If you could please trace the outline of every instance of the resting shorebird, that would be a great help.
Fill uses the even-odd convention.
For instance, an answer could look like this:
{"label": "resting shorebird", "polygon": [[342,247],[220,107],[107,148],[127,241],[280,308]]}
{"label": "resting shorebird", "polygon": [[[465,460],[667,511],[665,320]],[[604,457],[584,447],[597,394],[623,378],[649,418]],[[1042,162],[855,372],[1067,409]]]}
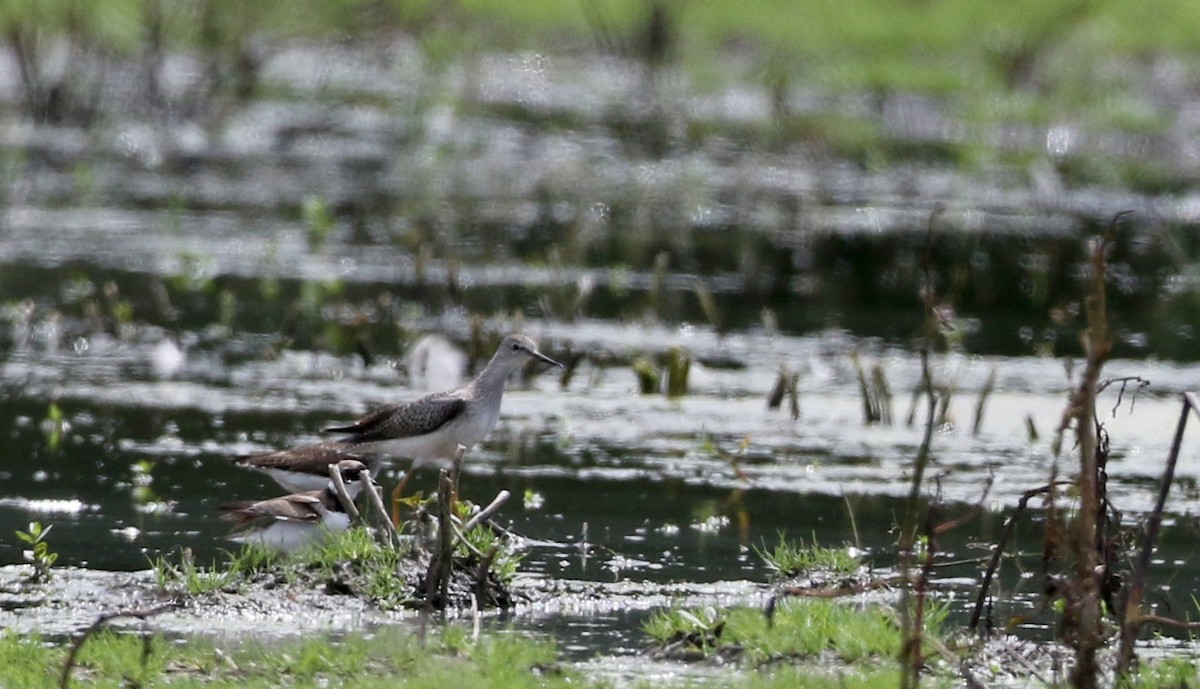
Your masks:
{"label": "resting shorebird", "polygon": [[[248,501],[226,504],[218,508],[223,517],[236,521],[230,539],[244,543],[255,543],[286,552],[320,540],[327,534],[345,531],[350,526],[350,517],[346,513],[337,494],[332,480],[327,473],[326,484],[323,489],[295,493],[258,502]],[[351,459],[344,459],[338,462],[338,470],[351,498],[355,498],[362,488],[360,474],[368,468],[364,463]]]}
{"label": "resting shorebird", "polygon": [[265,471],[288,490],[309,490],[324,486],[329,465],[349,458],[364,462],[376,473],[382,461],[393,458],[411,458],[415,464],[452,457],[459,444],[470,449],[486,437],[498,422],[505,383],[510,374],[532,359],[556,366],[562,365],[539,352],[533,339],[516,334],[505,337],[494,356],[474,380],[458,388],[428,395],[411,403],[387,405],[349,425],[326,428],[326,432],[342,434],[343,438],[315,443],[273,453],[236,458],[238,464]]}

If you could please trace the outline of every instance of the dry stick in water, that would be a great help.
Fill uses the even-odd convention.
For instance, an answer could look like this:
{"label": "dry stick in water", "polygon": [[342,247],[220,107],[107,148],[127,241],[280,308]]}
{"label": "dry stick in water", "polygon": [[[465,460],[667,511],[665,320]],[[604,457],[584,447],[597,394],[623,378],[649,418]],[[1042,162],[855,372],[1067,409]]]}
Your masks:
{"label": "dry stick in water", "polygon": [[383,502],[379,487],[375,485],[371,479],[369,470],[363,470],[360,474],[360,478],[369,501],[378,514],[382,523],[383,523],[389,546],[393,548],[398,548],[400,544],[400,538],[395,526],[389,518],[386,508]]}
{"label": "dry stick in water", "polygon": [[1017,519],[1022,515],[1027,508],[1028,502],[1034,497],[1048,493],[1055,487],[1071,485],[1069,481],[1060,481],[1026,491],[1022,496],[1015,511],[1006,521],[1000,538],[996,545],[989,563],[986,569],[968,626],[969,629],[976,630],[981,617],[984,605],[991,583],[1008,542],[1014,532]]}
{"label": "dry stick in water", "polygon": [[433,609],[439,602],[443,607],[453,566],[453,529],[451,515],[453,508],[453,491],[452,482],[447,471],[443,469],[439,471],[438,494],[438,546],[432,557],[425,579],[426,601],[425,609]]}
{"label": "dry stick in water", "polygon": [[458,501],[459,489],[459,480],[464,456],[467,448],[459,443],[456,448],[453,458],[450,477],[452,489],[451,501],[452,505]]}
{"label": "dry stick in water", "polygon": [[[344,510],[354,523],[362,523],[362,519],[361,515],[348,492],[339,470],[337,464],[331,464],[328,469],[329,476],[335,488],[335,491]],[[367,481],[363,487],[370,485],[368,473]]]}
{"label": "dry stick in water", "polygon": [[979,395],[975,409],[975,415],[972,430],[972,436],[978,436],[981,428],[985,406],[988,399],[993,392],[996,381],[997,369],[993,366],[983,388]]}
{"label": "dry stick in water", "polygon": [[885,426],[891,426],[893,422],[892,407],[892,393],[887,381],[885,370],[880,363],[876,362],[872,367],[871,376],[871,388],[880,422]]}
{"label": "dry stick in water", "polygon": [[[921,444],[914,460],[909,494],[906,503],[899,542],[901,574],[906,583],[901,592],[900,613],[902,644],[900,655],[902,676],[901,689],[914,689],[919,683],[919,675],[923,662],[921,655],[922,630],[913,622],[923,618],[918,610],[915,618],[911,605],[912,586],[908,581],[913,561],[913,551],[920,514],[920,498],[924,473],[930,457],[937,402],[930,369],[929,356],[936,327],[934,310],[936,305],[931,254],[935,221],[944,209],[939,205],[930,216],[927,227],[926,251],[923,260],[923,279],[921,293],[925,314],[925,332],[920,344],[921,378],[919,390],[927,395],[927,416]],[[918,605],[924,601],[918,598]]]}
{"label": "dry stick in water", "polygon": [[473,528],[498,512],[509,499],[512,494],[507,490],[501,490],[489,505],[472,517],[463,525],[462,530],[467,533]]}
{"label": "dry stick in water", "polygon": [[1067,609],[1064,615],[1064,628],[1067,633],[1074,631],[1076,640],[1075,665],[1071,672],[1071,682],[1078,689],[1091,689],[1097,685],[1099,672],[1097,654],[1103,643],[1100,613],[1100,585],[1097,571],[1103,561],[1098,545],[1103,542],[1100,532],[1103,522],[1098,456],[1098,429],[1095,407],[1101,371],[1111,351],[1106,304],[1106,252],[1122,214],[1118,213],[1113,219],[1105,236],[1091,242],[1091,289],[1085,300],[1087,327],[1084,336],[1086,359],[1084,371],[1071,403],[1080,461],[1078,480],[1079,506],[1070,535],[1070,547],[1075,557],[1075,575],[1067,599]]}
{"label": "dry stick in water", "polygon": [[[60,689],[66,689],[69,684],[79,651],[90,637],[96,634],[114,619],[125,618],[132,618],[144,621],[150,617],[178,608],[180,604],[176,602],[171,602],[154,608],[146,609],[132,609],[101,614],[73,643],[64,662],[59,684]],[[144,642],[142,660],[144,666],[149,659],[151,636],[143,636]]]}
{"label": "dry stick in water", "polygon": [[1135,561],[1129,586],[1125,589],[1124,618],[1121,625],[1117,669],[1117,678],[1125,677],[1132,667],[1136,657],[1134,646],[1142,623],[1146,621],[1165,623],[1163,619],[1156,616],[1142,616],[1141,611],[1145,577],[1150,564],[1154,548],[1161,526],[1163,513],[1174,475],[1189,415],[1194,414],[1200,419],[1200,407],[1192,393],[1185,393],[1182,397],[1182,408],[1154,508],[1147,520],[1144,540],[1139,558]]}
{"label": "dry stick in water", "polygon": [[872,395],[864,366],[857,352],[851,352],[851,360],[856,372],[863,408],[863,425],[869,425],[880,421],[879,409]]}

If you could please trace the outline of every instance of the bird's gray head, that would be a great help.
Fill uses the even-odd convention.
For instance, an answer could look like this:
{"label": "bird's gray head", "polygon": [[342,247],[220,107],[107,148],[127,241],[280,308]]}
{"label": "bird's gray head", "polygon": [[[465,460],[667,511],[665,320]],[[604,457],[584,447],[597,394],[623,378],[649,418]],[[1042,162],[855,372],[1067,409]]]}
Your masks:
{"label": "bird's gray head", "polygon": [[554,366],[563,367],[563,365],[539,352],[535,341],[528,337],[518,334],[513,334],[504,338],[499,347],[494,358],[495,360],[507,363],[515,367],[529,358],[535,359]]}

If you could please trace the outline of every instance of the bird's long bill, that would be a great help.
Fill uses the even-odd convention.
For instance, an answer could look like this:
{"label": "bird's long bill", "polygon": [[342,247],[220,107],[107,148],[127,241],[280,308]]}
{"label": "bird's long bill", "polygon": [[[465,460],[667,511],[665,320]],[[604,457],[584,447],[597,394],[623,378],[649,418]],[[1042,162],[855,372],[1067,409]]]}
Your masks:
{"label": "bird's long bill", "polygon": [[551,365],[556,366],[560,368],[566,368],[563,364],[556,361],[537,351],[532,351],[531,354],[536,358],[541,361]]}

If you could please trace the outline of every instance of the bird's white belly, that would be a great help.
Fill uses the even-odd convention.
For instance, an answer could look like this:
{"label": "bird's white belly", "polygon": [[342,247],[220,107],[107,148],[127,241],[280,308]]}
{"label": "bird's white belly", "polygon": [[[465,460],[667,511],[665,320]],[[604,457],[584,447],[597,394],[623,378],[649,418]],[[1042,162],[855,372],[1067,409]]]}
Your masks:
{"label": "bird's white belly", "polygon": [[279,519],[264,528],[241,534],[231,539],[243,543],[255,543],[284,552],[290,552],[322,540],[327,534],[345,531],[350,525],[350,516],[339,512],[330,512],[319,522],[302,522]]}
{"label": "bird's white belly", "polygon": [[486,414],[467,415],[448,423],[430,434],[365,443],[359,446],[365,450],[395,458],[413,459],[416,463],[451,459],[460,444],[470,450],[489,434],[496,422],[496,418]]}

